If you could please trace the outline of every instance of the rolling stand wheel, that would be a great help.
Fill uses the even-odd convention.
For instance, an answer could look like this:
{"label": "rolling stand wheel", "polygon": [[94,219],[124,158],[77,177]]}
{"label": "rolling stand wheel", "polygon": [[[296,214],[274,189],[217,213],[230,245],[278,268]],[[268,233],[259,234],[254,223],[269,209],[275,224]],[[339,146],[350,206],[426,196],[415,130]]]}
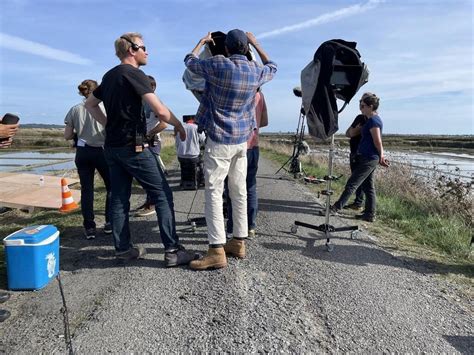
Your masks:
{"label": "rolling stand wheel", "polygon": [[296,225],[292,225],[290,229],[290,230],[292,234],[296,234],[298,230],[298,227]]}
{"label": "rolling stand wheel", "polygon": [[360,231],[359,230],[355,230],[351,232],[350,237],[352,239],[357,239],[359,236]]}
{"label": "rolling stand wheel", "polygon": [[334,249],[334,247],[330,242],[326,242],[325,247],[326,245],[326,249],[328,252],[332,252]]}

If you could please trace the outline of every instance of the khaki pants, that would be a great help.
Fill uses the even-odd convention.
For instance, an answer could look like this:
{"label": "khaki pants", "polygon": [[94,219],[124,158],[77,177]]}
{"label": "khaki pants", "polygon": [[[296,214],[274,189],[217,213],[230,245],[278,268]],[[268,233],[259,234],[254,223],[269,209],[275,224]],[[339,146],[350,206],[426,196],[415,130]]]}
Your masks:
{"label": "khaki pants", "polygon": [[247,212],[247,196],[246,185],[247,163],[247,143],[233,145],[219,144],[208,138],[205,150],[204,159],[205,191],[205,211],[208,234],[209,244],[226,244],[226,238],[223,213],[223,198],[224,180],[228,176],[229,193],[232,201],[233,217],[233,236],[239,238],[246,238],[248,235]]}

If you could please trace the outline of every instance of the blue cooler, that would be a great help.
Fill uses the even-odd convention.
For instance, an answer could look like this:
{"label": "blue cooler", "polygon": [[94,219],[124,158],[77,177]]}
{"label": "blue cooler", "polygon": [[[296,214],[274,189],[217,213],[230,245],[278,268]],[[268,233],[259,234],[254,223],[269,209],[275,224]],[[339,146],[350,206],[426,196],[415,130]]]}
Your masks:
{"label": "blue cooler", "polygon": [[5,252],[7,268],[8,286],[9,290],[33,290],[40,289],[47,285],[51,279],[55,277],[59,271],[59,232],[55,226],[51,225],[40,225],[27,227],[9,235],[3,241],[5,248]]}

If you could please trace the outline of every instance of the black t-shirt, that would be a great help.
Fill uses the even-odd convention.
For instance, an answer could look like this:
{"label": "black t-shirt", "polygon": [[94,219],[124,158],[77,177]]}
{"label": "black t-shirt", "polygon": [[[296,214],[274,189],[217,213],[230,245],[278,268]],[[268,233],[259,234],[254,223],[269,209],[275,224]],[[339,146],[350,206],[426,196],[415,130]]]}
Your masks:
{"label": "black t-shirt", "polygon": [[106,134],[105,146],[112,147],[135,146],[135,132],[143,132],[142,103],[142,95],[153,92],[149,79],[143,71],[128,64],[120,64],[107,72],[102,79],[101,85],[97,87],[93,94],[98,99],[103,101],[107,115]]}
{"label": "black t-shirt", "polygon": [[[350,138],[350,154],[353,155],[357,154],[358,147],[361,139],[362,138],[360,134],[358,135]],[[365,124],[367,120],[367,116],[361,114],[356,117],[351,125],[352,128],[356,128],[360,123],[361,126]]]}

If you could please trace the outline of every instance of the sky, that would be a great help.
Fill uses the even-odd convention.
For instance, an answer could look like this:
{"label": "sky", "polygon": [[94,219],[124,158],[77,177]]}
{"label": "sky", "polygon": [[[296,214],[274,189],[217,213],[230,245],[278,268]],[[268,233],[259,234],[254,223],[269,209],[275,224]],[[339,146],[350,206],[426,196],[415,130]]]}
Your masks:
{"label": "sky", "polygon": [[279,65],[275,79],[263,86],[269,113],[269,126],[262,132],[295,132],[298,123],[301,100],[293,95],[293,88],[300,85],[300,71],[311,61],[316,50],[325,40],[336,39],[357,42],[357,48],[370,71],[369,83],[363,86],[339,117],[339,133],[343,133],[358,113],[358,98],[367,90],[380,96],[379,114],[384,122],[383,133],[400,134],[473,134],[473,0],[262,0],[258,1],[236,0],[148,0],[134,1],[112,0],[0,0],[0,115],[9,112],[19,114],[22,123],[62,124],[68,109],[82,100],[77,91],[78,84],[85,79],[101,80],[104,73],[119,63],[114,51],[114,40],[126,32],[141,32],[148,52],[148,64],[140,69],[157,79],[157,96],[179,117],[197,112],[198,102],[183,85],[184,57],[208,31],[227,31],[237,28],[254,33],[266,52]]}

